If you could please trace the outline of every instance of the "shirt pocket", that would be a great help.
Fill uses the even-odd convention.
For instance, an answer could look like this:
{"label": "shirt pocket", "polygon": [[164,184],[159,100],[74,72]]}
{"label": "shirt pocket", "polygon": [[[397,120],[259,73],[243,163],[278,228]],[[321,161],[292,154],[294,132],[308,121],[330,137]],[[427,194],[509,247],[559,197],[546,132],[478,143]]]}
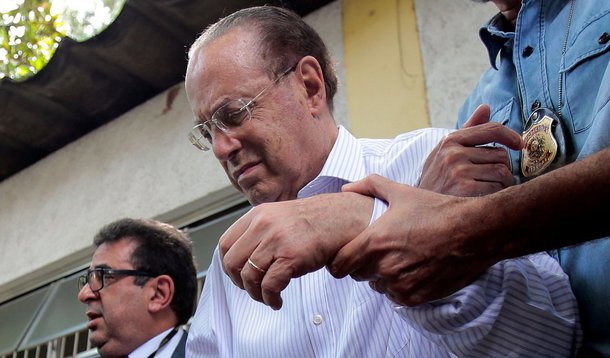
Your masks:
{"label": "shirt pocket", "polygon": [[[494,106],[490,114],[490,122],[497,122],[511,129],[520,134],[523,130],[522,117],[520,113],[520,109],[518,103],[513,97],[507,100]],[[520,177],[518,172],[520,156],[520,151],[513,150],[503,145],[497,145],[500,147],[504,148],[508,153],[511,165],[511,170],[516,178]]]}
{"label": "shirt pocket", "polygon": [[610,55],[610,8],[606,9],[599,9],[595,11],[596,15],[586,20],[580,27],[574,29],[575,36],[568,42],[564,60],[561,67],[560,74],[563,78],[564,102],[564,110],[568,115],[569,120],[567,124],[571,124],[573,133],[579,133],[588,130],[591,126],[595,115],[610,97],[609,71]]}
{"label": "shirt pocket", "polygon": [[503,125],[507,125],[509,123],[513,110],[514,109],[518,110],[518,108],[513,108],[515,103],[514,98],[511,98],[501,103],[495,104],[491,107],[490,122],[497,122]]}

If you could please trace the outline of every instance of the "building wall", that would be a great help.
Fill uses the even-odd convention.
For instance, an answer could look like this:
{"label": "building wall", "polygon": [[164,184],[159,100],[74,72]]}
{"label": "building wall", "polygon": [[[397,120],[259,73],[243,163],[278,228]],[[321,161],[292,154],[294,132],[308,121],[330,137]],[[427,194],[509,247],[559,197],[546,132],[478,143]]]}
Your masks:
{"label": "building wall", "polygon": [[354,135],[361,137],[386,138],[394,136],[398,133],[429,126],[424,87],[424,77],[419,42],[416,29],[416,18],[412,0],[343,0],[343,21],[346,81],[350,121]]}
{"label": "building wall", "polygon": [[[219,211],[243,199],[231,186],[211,153],[202,153],[193,148],[185,137],[193,120],[181,83],[19,173],[0,183],[0,303],[89,263],[92,237],[102,225],[122,217],[153,217],[181,226]],[[430,0],[368,1],[345,0],[334,2],[305,18],[324,38],[337,64],[341,88],[336,99],[335,117],[339,123],[355,130],[359,136],[390,136],[405,130],[426,126],[453,126],[456,110],[487,64],[477,36],[477,27],[494,12],[493,6],[471,4],[469,0]],[[382,79],[374,87],[363,79]],[[371,109],[361,108],[355,104],[365,104]],[[362,21],[363,16],[375,21]],[[388,36],[392,41],[380,41]],[[383,132],[373,132],[382,126]]]}
{"label": "building wall", "polygon": [[499,11],[492,3],[478,4],[470,0],[414,0],[425,75],[426,91],[428,102],[428,110],[431,125],[437,127],[454,128],[457,118],[457,112],[460,106],[478,80],[483,71],[489,67],[489,61],[487,53],[478,36],[479,27]]}

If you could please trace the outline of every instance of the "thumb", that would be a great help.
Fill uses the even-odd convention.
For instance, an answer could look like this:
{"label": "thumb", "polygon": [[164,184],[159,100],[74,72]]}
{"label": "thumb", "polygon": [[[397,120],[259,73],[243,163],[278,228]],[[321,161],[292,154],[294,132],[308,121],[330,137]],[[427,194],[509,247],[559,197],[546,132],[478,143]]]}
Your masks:
{"label": "thumb", "polygon": [[396,183],[386,178],[376,174],[373,174],[361,180],[356,182],[343,185],[342,190],[344,192],[354,192],[360,194],[378,198],[383,200],[388,201],[388,197],[390,192],[389,187],[396,184]]}
{"label": "thumb", "polygon": [[372,227],[369,227],[341,248],[327,265],[327,270],[336,278],[340,279],[352,273],[370,261],[370,258],[366,251],[369,241],[369,231]]}
{"label": "thumb", "polygon": [[464,124],[462,128],[472,127],[478,125],[488,123],[490,119],[490,107],[486,104],[480,104],[475,110],[471,116]]}

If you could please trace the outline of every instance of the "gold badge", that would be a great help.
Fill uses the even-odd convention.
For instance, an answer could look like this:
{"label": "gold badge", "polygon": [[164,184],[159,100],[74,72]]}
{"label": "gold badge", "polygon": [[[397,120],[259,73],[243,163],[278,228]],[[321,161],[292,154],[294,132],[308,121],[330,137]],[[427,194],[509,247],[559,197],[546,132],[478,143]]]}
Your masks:
{"label": "gold badge", "polygon": [[532,126],[523,133],[523,139],[525,144],[522,153],[521,168],[523,175],[527,178],[541,174],[553,161],[557,153],[558,144],[552,134],[552,127],[553,119],[546,115],[532,124]]}

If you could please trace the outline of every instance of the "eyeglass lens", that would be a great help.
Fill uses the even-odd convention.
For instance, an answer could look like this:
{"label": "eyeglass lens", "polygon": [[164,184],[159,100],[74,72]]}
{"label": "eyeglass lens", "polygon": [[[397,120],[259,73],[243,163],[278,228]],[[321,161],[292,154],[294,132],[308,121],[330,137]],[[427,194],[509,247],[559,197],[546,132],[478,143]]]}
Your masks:
{"label": "eyeglass lens", "polygon": [[191,133],[190,138],[191,142],[200,149],[206,150],[212,147],[213,141],[213,127],[215,126],[221,131],[226,133],[231,128],[240,126],[250,115],[250,111],[249,107],[250,102],[246,103],[240,99],[232,100],[221,107],[215,112],[210,120],[198,125],[194,129],[194,133]]}
{"label": "eyeglass lens", "polygon": [[99,291],[103,287],[102,276],[102,271],[92,270],[94,271],[89,271],[86,275],[80,276],[78,282],[80,291],[88,283],[90,288],[93,292]]}

